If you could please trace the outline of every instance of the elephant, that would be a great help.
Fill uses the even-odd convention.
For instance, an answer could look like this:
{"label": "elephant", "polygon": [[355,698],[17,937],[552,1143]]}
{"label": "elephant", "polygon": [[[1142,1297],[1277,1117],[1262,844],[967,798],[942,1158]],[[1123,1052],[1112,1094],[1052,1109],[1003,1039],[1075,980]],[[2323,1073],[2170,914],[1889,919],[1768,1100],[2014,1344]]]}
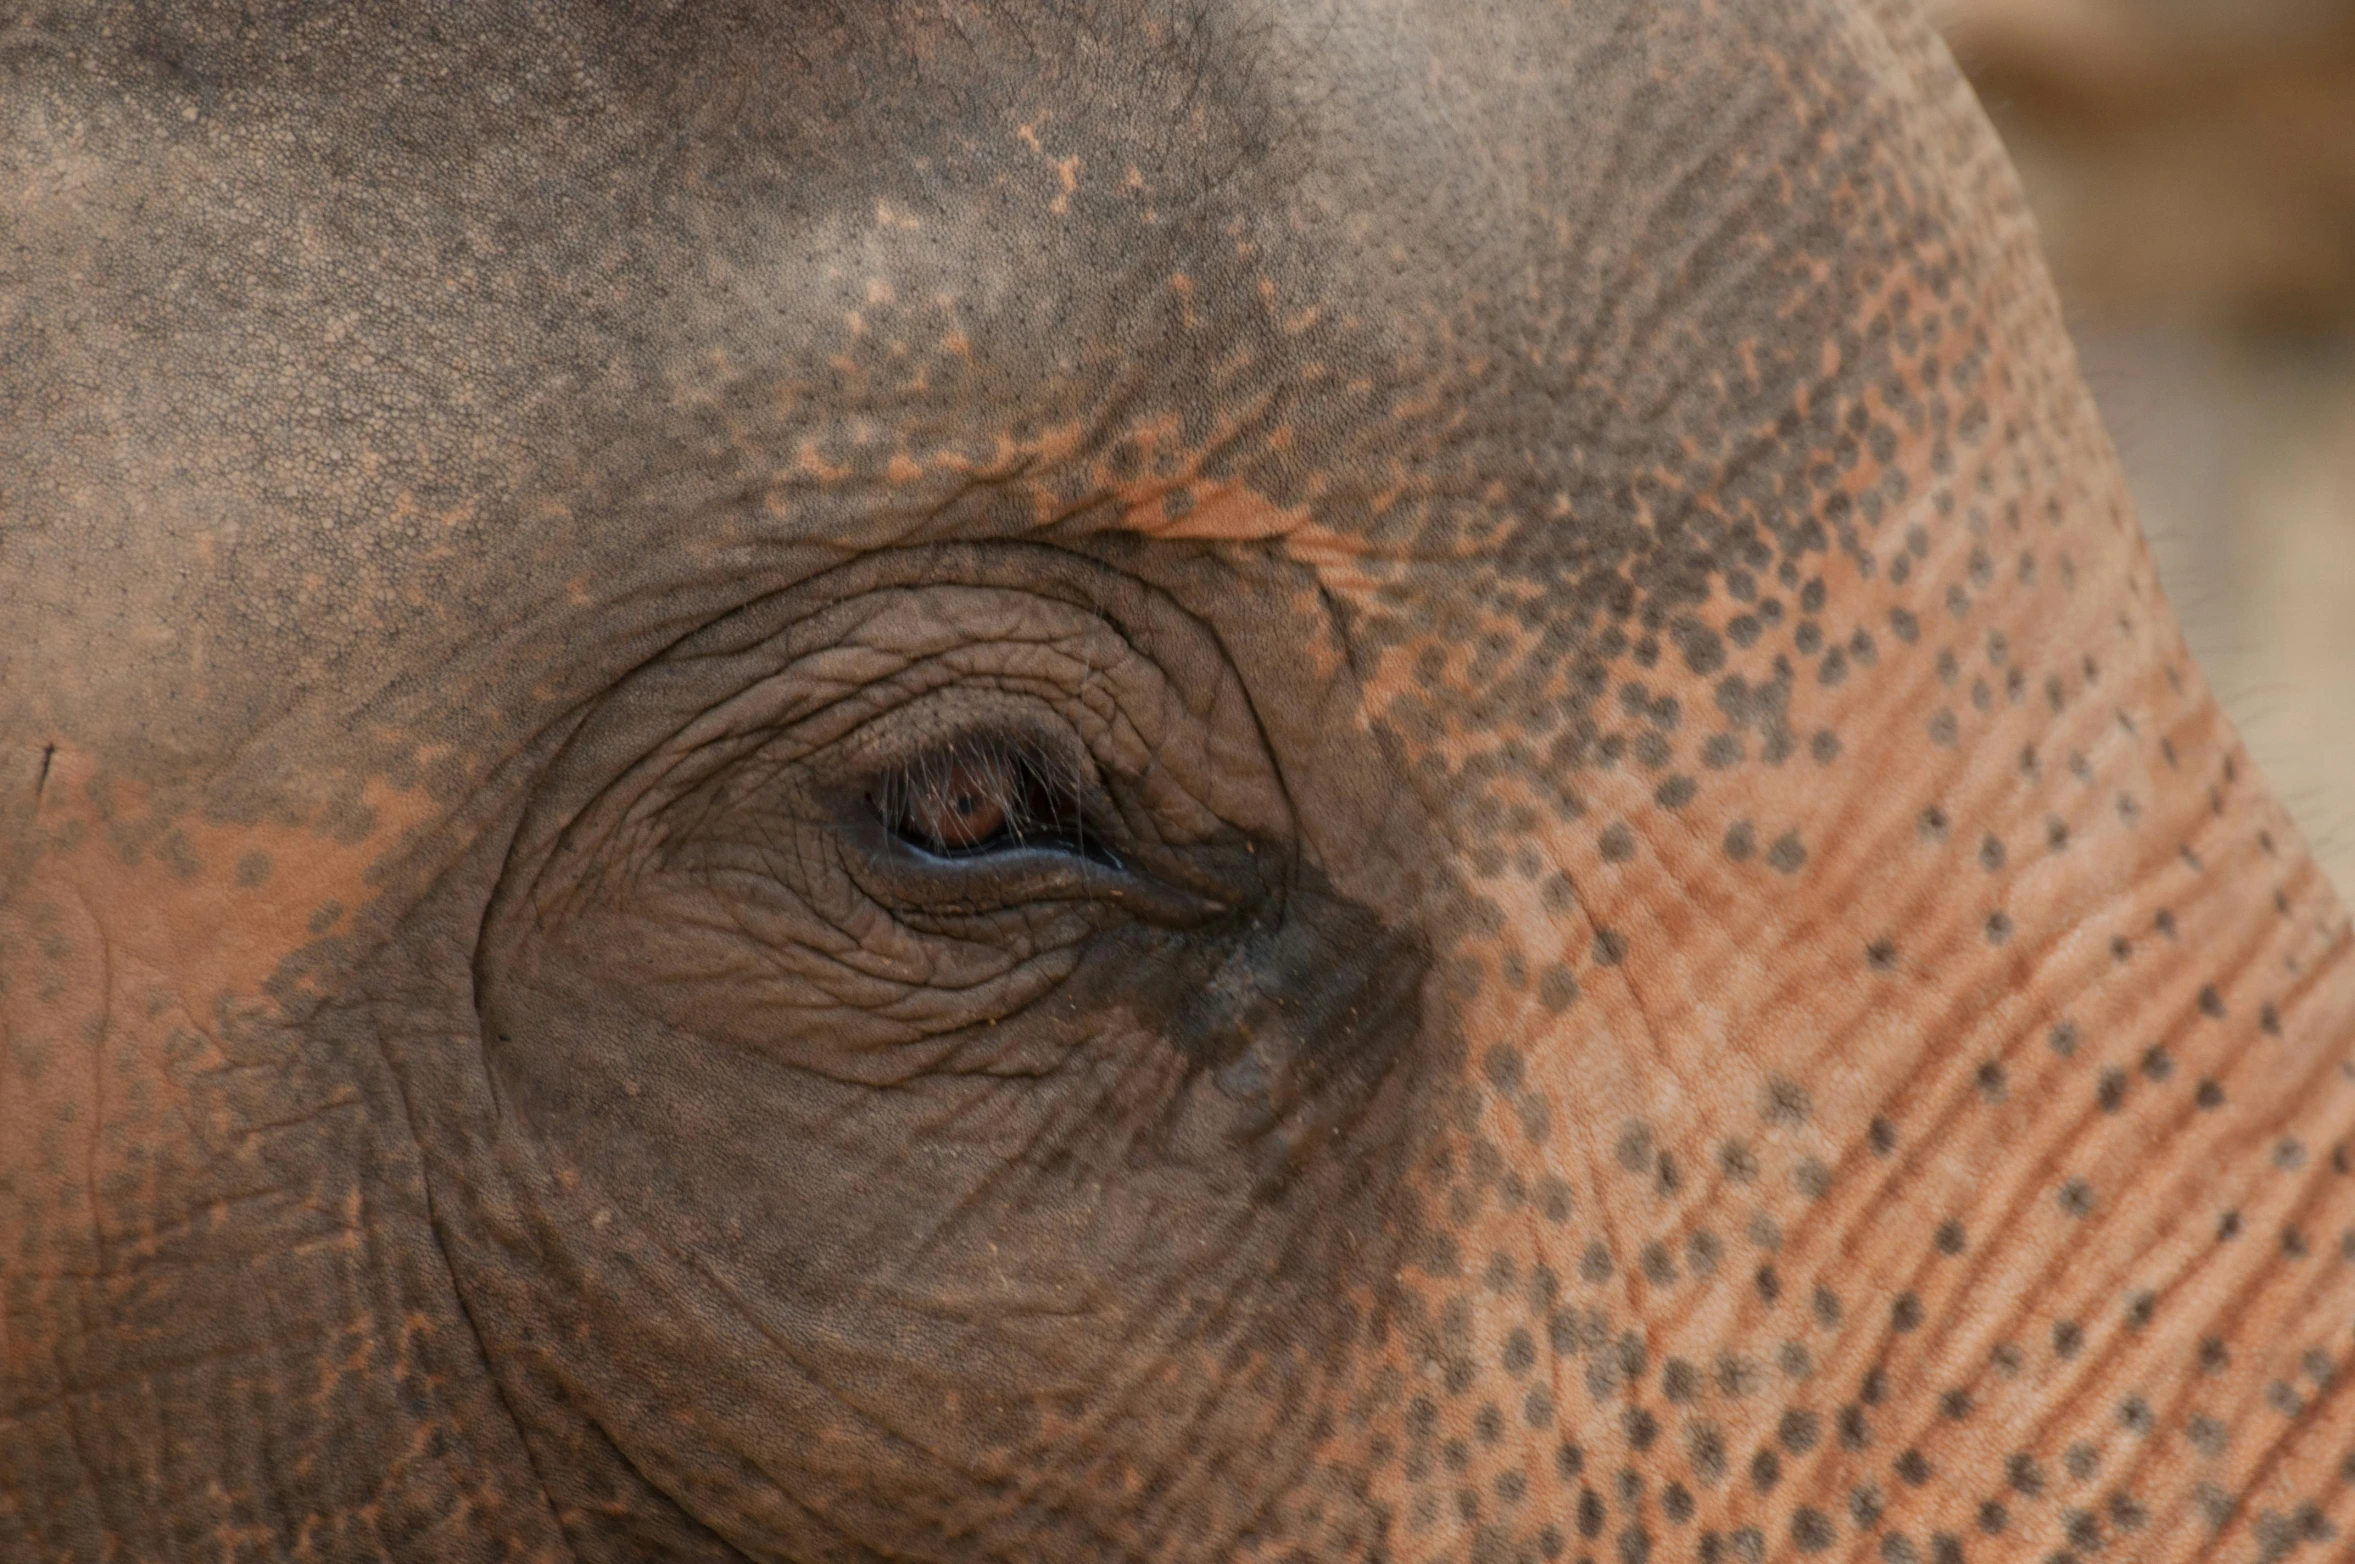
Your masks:
{"label": "elephant", "polygon": [[484,0],[474,5],[24,0],[0,24],[0,1358],[0,1555],[15,1559],[1966,1561],[2343,1559],[2355,1542],[2355,985],[2347,917],[2189,660],[2072,354],[2012,173],[1969,91],[1911,0]]}

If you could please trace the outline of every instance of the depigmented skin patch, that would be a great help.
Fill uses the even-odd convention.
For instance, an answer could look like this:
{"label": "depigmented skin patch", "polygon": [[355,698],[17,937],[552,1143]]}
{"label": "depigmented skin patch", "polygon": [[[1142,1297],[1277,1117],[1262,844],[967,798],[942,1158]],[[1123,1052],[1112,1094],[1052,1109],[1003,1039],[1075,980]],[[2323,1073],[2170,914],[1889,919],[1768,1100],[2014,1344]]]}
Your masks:
{"label": "depigmented skin patch", "polygon": [[[391,7],[253,17],[205,4],[40,16],[0,32],[0,340],[0,875],[0,1551],[11,1557],[1880,1560],[2331,1558],[2355,1527],[2355,989],[2346,919],[2189,665],[2072,364],[2008,171],[1928,30],[1896,4],[1159,7],[493,7],[443,21]],[[975,732],[1084,772],[1104,851],[943,864],[896,847],[864,800],[897,758]]]}

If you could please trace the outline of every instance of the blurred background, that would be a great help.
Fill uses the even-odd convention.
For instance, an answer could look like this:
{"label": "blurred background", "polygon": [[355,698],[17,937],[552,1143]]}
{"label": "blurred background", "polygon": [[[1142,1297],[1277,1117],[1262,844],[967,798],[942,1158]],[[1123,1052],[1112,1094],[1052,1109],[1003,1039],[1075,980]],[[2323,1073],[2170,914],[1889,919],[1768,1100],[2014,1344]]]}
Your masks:
{"label": "blurred background", "polygon": [[2355,895],[2355,0],[1931,0],[1944,31],[2019,163],[2091,385],[2117,443],[2167,589],[2214,687],[2342,891]]}

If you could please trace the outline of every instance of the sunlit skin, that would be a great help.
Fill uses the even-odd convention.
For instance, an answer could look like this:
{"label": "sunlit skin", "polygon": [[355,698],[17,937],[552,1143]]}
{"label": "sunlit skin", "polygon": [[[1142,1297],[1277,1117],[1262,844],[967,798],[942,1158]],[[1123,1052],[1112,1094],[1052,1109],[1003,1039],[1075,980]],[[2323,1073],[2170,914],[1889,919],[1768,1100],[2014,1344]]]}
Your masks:
{"label": "sunlit skin", "polygon": [[500,4],[259,12],[198,0],[15,13],[0,39],[0,1558],[1867,1561],[2333,1559],[2355,1543],[2355,999],[2347,919],[2189,662],[2076,371],[2007,166],[1954,68],[1910,6],[1854,0],[1069,5]]}

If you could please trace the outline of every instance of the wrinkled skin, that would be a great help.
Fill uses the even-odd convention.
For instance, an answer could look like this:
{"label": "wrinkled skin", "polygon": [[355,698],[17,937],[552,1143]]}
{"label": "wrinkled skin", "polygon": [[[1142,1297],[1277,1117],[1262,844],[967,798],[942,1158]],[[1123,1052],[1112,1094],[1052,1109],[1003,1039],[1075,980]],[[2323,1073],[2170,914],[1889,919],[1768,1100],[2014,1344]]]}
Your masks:
{"label": "wrinkled skin", "polygon": [[1229,4],[587,5],[253,11],[190,3],[17,14],[0,37],[0,1554],[13,1558],[1961,1560],[2335,1558],[2355,1539],[2355,999],[2346,920],[2188,663],[2073,366],[2007,169],[1939,46],[1894,0]]}

